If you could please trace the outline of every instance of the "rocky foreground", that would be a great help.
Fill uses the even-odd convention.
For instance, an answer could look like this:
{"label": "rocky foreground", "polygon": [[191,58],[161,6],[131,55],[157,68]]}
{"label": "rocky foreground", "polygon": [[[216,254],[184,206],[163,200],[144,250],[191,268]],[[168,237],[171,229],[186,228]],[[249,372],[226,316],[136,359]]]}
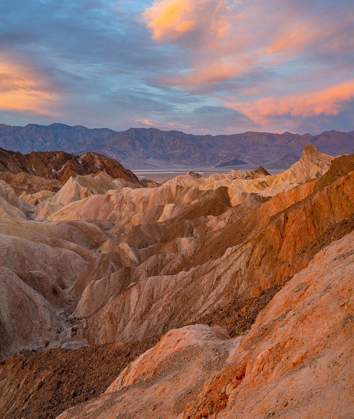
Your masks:
{"label": "rocky foreground", "polygon": [[169,180],[160,185],[138,179],[118,163],[94,153],[79,157],[58,153],[36,153],[35,158],[44,163],[40,171],[30,158],[17,153],[13,164],[0,154],[0,299],[0,416],[6,418],[146,418],[349,418],[354,417],[354,296],[354,155],[332,157],[321,153],[311,145],[307,145],[300,160],[284,172],[273,176],[261,168],[251,172],[236,170],[204,179],[192,172]]}

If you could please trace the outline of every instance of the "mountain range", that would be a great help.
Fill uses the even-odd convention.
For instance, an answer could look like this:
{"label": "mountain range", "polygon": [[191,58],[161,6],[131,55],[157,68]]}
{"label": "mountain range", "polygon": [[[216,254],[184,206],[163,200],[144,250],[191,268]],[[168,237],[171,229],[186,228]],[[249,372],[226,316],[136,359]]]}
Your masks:
{"label": "mountain range", "polygon": [[286,169],[300,157],[305,144],[311,143],[322,152],[333,155],[354,153],[354,131],[349,132],[327,131],[317,135],[306,134],[302,135],[285,132],[281,134],[276,134],[260,132],[248,132],[240,134],[224,135],[194,135],[176,131],[163,131],[153,128],[131,128],[123,132],[119,132],[108,129],[91,129],[81,126],[69,126],[62,124],[56,123],[48,126],[32,124],[22,127],[0,124],[0,147],[25,153],[33,151],[55,151],[60,150],[75,154],[83,154],[87,152],[97,152],[118,160],[126,166],[132,169],[155,169],[177,167],[191,168],[196,167],[234,166],[246,163],[261,165],[268,169]]}

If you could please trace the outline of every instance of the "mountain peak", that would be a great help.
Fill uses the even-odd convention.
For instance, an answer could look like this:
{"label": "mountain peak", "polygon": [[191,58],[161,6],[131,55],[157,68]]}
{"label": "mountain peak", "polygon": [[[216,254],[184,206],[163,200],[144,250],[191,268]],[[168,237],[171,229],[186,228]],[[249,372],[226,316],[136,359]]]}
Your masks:
{"label": "mountain peak", "polygon": [[259,166],[255,171],[255,173],[262,174],[266,176],[268,176],[271,174],[268,171],[261,166]]}
{"label": "mountain peak", "polygon": [[304,148],[302,156],[312,156],[316,155],[317,156],[323,154],[311,143],[307,143]]}
{"label": "mountain peak", "polygon": [[333,157],[326,154],[322,153],[311,143],[307,143],[305,147],[304,148],[300,161],[304,163],[308,163],[317,165],[318,166],[323,167],[329,165],[330,163],[333,159]]}

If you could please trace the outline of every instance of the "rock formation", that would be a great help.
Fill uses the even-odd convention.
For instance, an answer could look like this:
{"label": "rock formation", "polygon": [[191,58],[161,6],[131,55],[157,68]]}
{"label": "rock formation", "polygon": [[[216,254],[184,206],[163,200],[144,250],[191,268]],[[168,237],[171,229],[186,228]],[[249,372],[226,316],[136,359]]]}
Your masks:
{"label": "rock formation", "polygon": [[148,414],[150,418],[177,417],[186,419],[211,417],[218,418],[308,417],[315,418],[325,417],[350,418],[354,411],[354,402],[352,389],[354,372],[352,347],[353,343],[353,314],[354,232],[321,251],[305,269],[291,279],[259,315],[251,330],[243,336],[232,339],[228,338],[225,331],[200,325],[173,330],[164,335],[158,344],[129,365],[108,388],[105,394],[92,402],[78,406],[60,415],[59,419],[69,419],[85,417],[105,418],[109,415],[122,415],[127,418],[137,418],[143,414]]}
{"label": "rock formation", "polygon": [[32,152],[29,154],[24,154],[0,149],[0,172],[9,172],[14,174],[25,173],[51,180],[57,180],[61,182],[66,182],[71,176],[92,174],[104,171],[113,178],[121,178],[134,183],[138,181],[137,177],[130,171],[126,169],[119,163],[113,159],[97,153],[88,152],[80,156],[78,156],[60,151],[40,152]]}
{"label": "rock formation", "polygon": [[[124,168],[92,153],[79,158],[56,152],[23,156],[16,152],[13,162],[1,160],[6,174],[0,182],[0,361],[0,416],[6,418],[20,417],[101,418],[111,417],[138,418],[201,418],[328,417],[349,418],[354,414],[352,348],[354,253],[354,155],[335,157],[321,153],[310,144],[305,146],[301,158],[284,172],[273,175],[261,167],[253,172],[236,170],[203,178],[192,171],[160,184],[141,183]],[[70,168],[58,172],[70,174],[73,167],[81,169],[65,180],[61,175],[49,175],[46,169],[62,165]],[[95,367],[85,368],[84,361]]]}

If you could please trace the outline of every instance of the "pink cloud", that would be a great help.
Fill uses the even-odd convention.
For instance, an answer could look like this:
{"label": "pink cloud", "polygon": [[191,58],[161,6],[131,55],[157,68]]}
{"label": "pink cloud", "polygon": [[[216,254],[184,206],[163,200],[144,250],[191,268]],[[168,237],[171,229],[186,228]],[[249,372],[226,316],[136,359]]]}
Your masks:
{"label": "pink cloud", "polygon": [[183,123],[173,122],[158,122],[147,118],[145,119],[135,118],[134,121],[137,122],[141,123],[146,126],[149,127],[158,127],[162,129],[178,129],[182,130],[184,129],[188,129],[192,126]]}
{"label": "pink cloud", "polygon": [[169,77],[163,77],[161,80],[162,83],[167,85],[182,86],[195,86],[200,85],[206,83],[215,83],[225,81],[232,79],[241,73],[243,70],[242,66],[231,63],[214,62],[209,65],[199,65],[194,69],[175,76]]}
{"label": "pink cloud", "polygon": [[156,124],[151,120],[147,118],[144,119],[136,118],[133,120],[139,123],[141,123],[147,126],[156,126]]}
{"label": "pink cloud", "polygon": [[273,117],[288,115],[305,118],[321,115],[328,115],[332,116],[337,115],[341,112],[343,108],[354,96],[354,80],[344,82],[316,91],[309,93],[303,93],[280,98],[274,97],[264,98],[247,102],[225,102],[225,105],[246,115],[253,121],[263,126],[269,124]]}
{"label": "pink cloud", "polygon": [[0,109],[33,112],[39,114],[54,116],[61,116],[56,112],[50,109],[59,103],[61,99],[59,94],[55,92],[51,86],[44,86],[41,75],[33,69],[24,65],[18,65],[8,61],[2,60],[0,64]]}

